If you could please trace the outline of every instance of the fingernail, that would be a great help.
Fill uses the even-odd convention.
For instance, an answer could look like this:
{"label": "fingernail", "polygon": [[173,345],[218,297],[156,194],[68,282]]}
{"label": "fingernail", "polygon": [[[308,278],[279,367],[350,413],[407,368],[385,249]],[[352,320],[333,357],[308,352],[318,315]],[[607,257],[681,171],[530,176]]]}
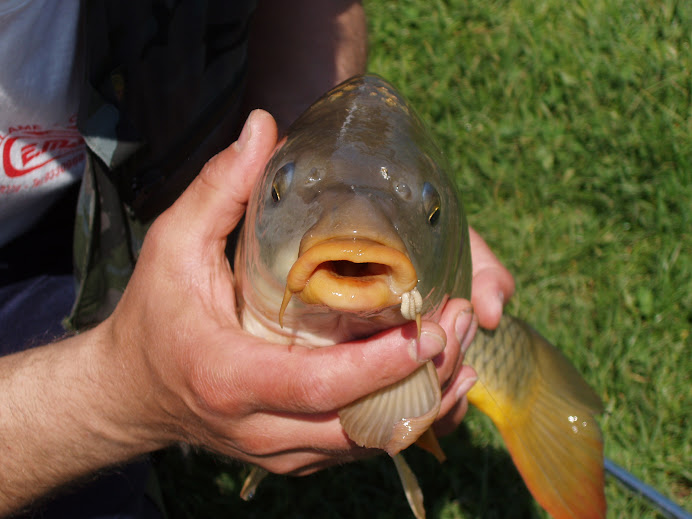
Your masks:
{"label": "fingernail", "polygon": [[476,382],[478,380],[476,376],[464,379],[459,386],[456,393],[456,399],[459,400],[466,396],[468,392]]}
{"label": "fingernail", "polygon": [[252,131],[250,122],[253,116],[254,111],[250,113],[236,142],[233,144],[237,151],[242,151],[250,139]]}
{"label": "fingernail", "polygon": [[409,352],[415,361],[422,363],[432,359],[444,350],[446,343],[446,338],[434,332],[423,330],[419,339],[410,341],[409,346]]}

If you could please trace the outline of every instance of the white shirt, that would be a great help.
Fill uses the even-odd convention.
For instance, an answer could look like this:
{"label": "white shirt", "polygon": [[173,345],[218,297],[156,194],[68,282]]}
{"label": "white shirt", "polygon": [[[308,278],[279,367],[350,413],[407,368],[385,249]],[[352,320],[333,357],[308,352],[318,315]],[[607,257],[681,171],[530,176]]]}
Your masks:
{"label": "white shirt", "polygon": [[82,65],[77,58],[79,0],[0,0],[0,247],[32,226],[68,187],[80,179],[84,170],[85,145],[75,126],[80,92]]}

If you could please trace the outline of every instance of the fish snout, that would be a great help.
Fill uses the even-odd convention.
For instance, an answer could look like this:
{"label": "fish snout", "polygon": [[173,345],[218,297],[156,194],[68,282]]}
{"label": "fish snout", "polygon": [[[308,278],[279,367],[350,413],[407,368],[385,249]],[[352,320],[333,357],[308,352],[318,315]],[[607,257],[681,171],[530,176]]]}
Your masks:
{"label": "fish snout", "polygon": [[286,287],[279,318],[281,323],[283,314],[291,298],[295,294],[303,303],[327,306],[338,311],[355,312],[373,312],[402,303],[402,295],[414,290],[418,282],[417,273],[407,253],[392,246],[362,237],[334,237],[313,244],[302,253],[289,271]]}

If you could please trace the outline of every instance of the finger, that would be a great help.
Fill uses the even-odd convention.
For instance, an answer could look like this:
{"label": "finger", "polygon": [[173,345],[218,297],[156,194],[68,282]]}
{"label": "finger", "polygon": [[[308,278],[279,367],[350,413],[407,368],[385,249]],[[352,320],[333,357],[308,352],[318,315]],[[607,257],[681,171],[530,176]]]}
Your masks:
{"label": "finger", "polygon": [[260,457],[270,457],[286,452],[314,449],[318,449],[323,452],[344,452],[352,448],[354,444],[347,436],[341,425],[337,411],[313,415],[284,413],[256,413],[245,418],[241,422],[231,425],[222,420],[219,428],[215,429],[217,438],[227,438],[231,444],[249,455]]}
{"label": "finger", "polygon": [[249,116],[238,140],[209,160],[200,173],[171,208],[171,214],[167,216],[177,219],[174,225],[182,229],[188,229],[203,241],[225,239],[242,218],[253,187],[257,182],[276,144],[277,134],[276,124],[270,114],[261,110],[255,110]]}
{"label": "finger", "polygon": [[465,340],[474,319],[473,308],[469,301],[461,299],[451,299],[445,305],[439,323],[445,332],[447,339],[446,347],[442,353],[433,359],[438,372],[438,376],[443,389],[447,387],[461,367],[463,360],[462,344]]}
{"label": "finger", "polygon": [[351,445],[348,451],[324,451],[320,449],[304,449],[293,451],[289,451],[279,454],[266,457],[258,456],[242,456],[226,453],[232,457],[259,466],[272,473],[296,476],[304,476],[335,465],[341,465],[380,454],[382,454],[382,450],[366,449]]}
{"label": "finger", "polygon": [[434,425],[435,433],[439,436],[451,433],[459,424],[463,419],[467,411],[468,405],[466,396],[468,392],[478,379],[476,373],[470,366],[465,365],[460,371],[454,381],[443,395],[441,404],[439,417]]}
{"label": "finger", "polygon": [[504,305],[508,302],[514,292],[515,286],[514,279],[510,272],[503,266],[482,238],[474,230],[470,228],[470,236],[473,270],[472,293],[472,303],[480,324],[483,328],[492,329],[497,327],[501,318]]}
{"label": "finger", "polygon": [[[403,379],[426,361],[439,354],[444,349],[446,338],[444,330],[433,322],[423,322],[421,337],[417,340],[417,329],[414,323],[388,330],[368,339],[315,349],[299,346],[283,346],[267,343],[256,337],[245,335],[240,340],[237,335],[232,338],[237,347],[229,350],[227,340],[216,350],[217,358],[213,355],[205,356],[209,378],[219,384],[231,384],[222,390],[206,391],[208,398],[224,398],[224,394],[235,397],[228,402],[230,406],[249,401],[256,410],[296,413],[317,413],[335,411],[360,398]],[[234,366],[257,366],[255,370],[237,370]],[[212,404],[223,408],[224,399]]]}
{"label": "finger", "polygon": [[438,438],[448,435],[455,431],[466,415],[468,411],[468,400],[466,395],[459,400],[456,400],[449,412],[433,424],[433,430]]}
{"label": "finger", "polygon": [[358,448],[358,449],[327,458],[307,465],[302,465],[298,468],[285,473],[294,476],[306,476],[336,465],[344,465],[344,464],[383,454],[383,451],[374,449],[366,449]]}

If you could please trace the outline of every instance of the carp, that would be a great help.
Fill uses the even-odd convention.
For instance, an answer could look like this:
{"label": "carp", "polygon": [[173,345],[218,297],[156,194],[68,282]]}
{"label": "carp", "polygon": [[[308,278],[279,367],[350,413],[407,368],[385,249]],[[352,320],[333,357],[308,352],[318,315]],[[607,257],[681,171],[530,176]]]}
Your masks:
{"label": "carp", "polygon": [[[418,116],[391,84],[374,74],[351,78],[325,94],[294,122],[251,195],[235,255],[238,308],[243,329],[274,341],[321,347],[366,336],[409,321],[425,319],[438,320],[445,302],[452,297],[470,298],[472,269],[468,225],[459,194],[442,154]],[[463,361],[474,368],[479,378],[468,394],[468,401],[490,417],[499,430],[522,477],[536,500],[555,518],[592,519],[605,517],[602,434],[594,416],[602,411],[600,400],[562,353],[521,320],[505,315],[496,331],[479,330]],[[438,415],[441,397],[440,384],[432,362],[427,362],[404,380],[358,400],[339,411],[340,422],[349,438],[360,446],[382,449],[392,456],[415,517],[425,517],[420,487],[400,452],[417,442],[444,459],[430,426]],[[266,472],[254,467],[240,495],[249,498]]]}

